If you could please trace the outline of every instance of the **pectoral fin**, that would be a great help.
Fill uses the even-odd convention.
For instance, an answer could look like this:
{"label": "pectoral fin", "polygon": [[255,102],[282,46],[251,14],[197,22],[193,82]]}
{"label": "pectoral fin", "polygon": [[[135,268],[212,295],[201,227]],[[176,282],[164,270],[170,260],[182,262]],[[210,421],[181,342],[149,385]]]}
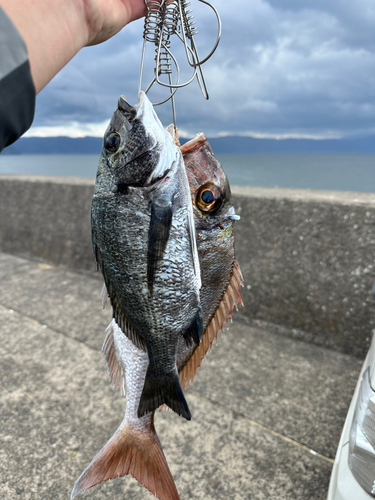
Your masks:
{"label": "pectoral fin", "polygon": [[172,220],[172,206],[170,202],[168,202],[164,205],[153,202],[151,204],[151,218],[150,222],[147,261],[147,274],[148,290],[152,295],[155,278],[155,275],[159,261],[163,258],[164,253],[169,237]]}

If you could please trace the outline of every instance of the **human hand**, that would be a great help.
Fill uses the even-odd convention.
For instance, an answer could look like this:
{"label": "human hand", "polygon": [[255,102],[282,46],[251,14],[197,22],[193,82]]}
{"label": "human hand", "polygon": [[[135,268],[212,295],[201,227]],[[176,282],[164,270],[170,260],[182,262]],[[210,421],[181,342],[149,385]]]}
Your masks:
{"label": "human hand", "polygon": [[127,24],[145,14],[145,0],[140,0],[0,0],[0,5],[12,20],[23,38],[27,46],[31,71],[36,93],[40,92],[43,88],[84,46],[97,44],[106,40],[117,33]]}
{"label": "human hand", "polygon": [[100,43],[110,38],[121,30],[127,24],[145,15],[145,0],[81,0],[81,10],[87,30],[87,41],[86,45],[92,45]]}

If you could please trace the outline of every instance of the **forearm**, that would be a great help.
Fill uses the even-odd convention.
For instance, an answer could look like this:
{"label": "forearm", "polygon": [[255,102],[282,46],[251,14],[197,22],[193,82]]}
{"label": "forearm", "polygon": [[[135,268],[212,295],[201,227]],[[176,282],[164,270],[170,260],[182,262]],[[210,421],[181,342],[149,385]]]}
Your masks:
{"label": "forearm", "polygon": [[144,0],[0,0],[0,5],[12,20],[25,42],[27,47],[32,77],[37,93],[69,62],[80,49],[87,45],[101,42],[118,32],[124,25],[142,15],[144,10]]}
{"label": "forearm", "polygon": [[31,72],[37,94],[44,87],[87,42],[87,30],[85,31],[80,14],[75,1],[63,0],[0,0],[0,4],[12,20],[23,38],[27,47]]}

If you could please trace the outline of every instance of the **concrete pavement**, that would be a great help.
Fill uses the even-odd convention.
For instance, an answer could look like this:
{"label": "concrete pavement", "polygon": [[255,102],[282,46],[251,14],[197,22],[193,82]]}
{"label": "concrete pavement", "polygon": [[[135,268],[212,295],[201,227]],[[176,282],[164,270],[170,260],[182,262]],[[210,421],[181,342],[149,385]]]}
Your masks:
{"label": "concrete pavement", "polygon": [[[333,460],[343,423],[362,363],[358,358],[241,323],[234,313],[234,322],[218,341],[200,369],[186,396],[194,418],[188,423],[171,412],[156,415],[156,427],[182,500],[325,499]],[[100,299],[101,281],[98,277],[0,253],[0,500],[68,500],[75,480],[100,448],[111,436],[123,417],[124,403],[110,388],[100,349],[110,317],[110,310],[102,311]],[[80,498],[150,500],[154,497],[130,477],[123,477],[100,485],[83,494]]]}

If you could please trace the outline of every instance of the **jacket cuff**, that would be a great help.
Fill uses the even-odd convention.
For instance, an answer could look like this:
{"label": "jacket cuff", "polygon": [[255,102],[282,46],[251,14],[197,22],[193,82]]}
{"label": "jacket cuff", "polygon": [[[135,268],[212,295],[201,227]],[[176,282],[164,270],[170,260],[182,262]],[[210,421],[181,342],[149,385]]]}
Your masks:
{"label": "jacket cuff", "polygon": [[0,70],[0,150],[16,141],[31,125],[34,117],[35,109],[35,89],[30,70],[26,45],[18,31],[6,13],[0,7],[0,45],[1,49]]}

